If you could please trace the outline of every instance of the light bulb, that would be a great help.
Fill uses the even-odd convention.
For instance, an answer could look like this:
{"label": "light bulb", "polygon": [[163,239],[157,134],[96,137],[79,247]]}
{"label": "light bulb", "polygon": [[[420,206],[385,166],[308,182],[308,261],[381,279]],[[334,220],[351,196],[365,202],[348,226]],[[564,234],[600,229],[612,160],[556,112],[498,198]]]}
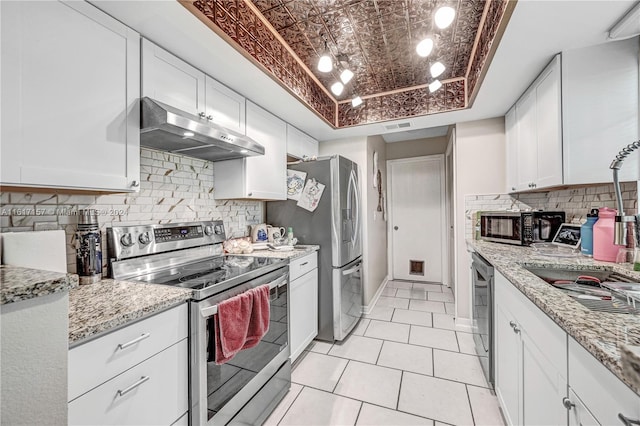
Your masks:
{"label": "light bulb", "polygon": [[440,62],[435,62],[430,68],[431,75],[434,79],[435,78],[439,76],[444,72],[445,68],[445,66]]}
{"label": "light bulb", "polygon": [[419,56],[423,57],[427,57],[431,52],[433,48],[433,40],[429,38],[426,38],[417,44],[416,50]]}
{"label": "light bulb", "polygon": [[331,71],[333,67],[331,57],[327,54],[323,54],[320,58],[318,64],[318,70],[321,72],[329,72]]}
{"label": "light bulb", "polygon": [[352,107],[356,107],[362,104],[363,102],[362,98],[359,96],[357,96],[353,98],[351,102],[352,103]]}
{"label": "light bulb", "polygon": [[353,78],[354,74],[351,70],[347,69],[345,69],[340,75],[340,79],[344,85],[345,84],[346,84]]}
{"label": "light bulb", "polygon": [[338,96],[342,94],[344,87],[344,85],[343,84],[339,82],[335,82],[331,87],[331,91],[332,91],[334,95]]}
{"label": "light bulb", "polygon": [[189,131],[185,131],[183,134],[184,137],[193,137],[195,134],[193,132]]}
{"label": "light bulb", "polygon": [[436,80],[429,84],[429,89],[430,93],[432,93],[439,89],[441,86],[442,88],[442,83],[438,80]]}
{"label": "light bulb", "polygon": [[455,15],[455,10],[451,7],[446,6],[438,9],[435,14],[435,22],[439,29],[443,29],[448,27],[453,22]]}

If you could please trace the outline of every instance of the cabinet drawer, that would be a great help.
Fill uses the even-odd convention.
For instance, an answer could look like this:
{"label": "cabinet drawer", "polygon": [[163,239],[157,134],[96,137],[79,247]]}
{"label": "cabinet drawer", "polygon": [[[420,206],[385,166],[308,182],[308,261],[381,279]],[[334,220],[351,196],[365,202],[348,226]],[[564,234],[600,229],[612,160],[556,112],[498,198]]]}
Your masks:
{"label": "cabinet drawer", "polygon": [[297,259],[291,261],[290,266],[290,282],[300,277],[313,269],[317,268],[317,252],[313,252],[313,253]]}
{"label": "cabinet drawer", "polygon": [[188,410],[188,345],[185,339],[129,370],[117,376],[95,389],[69,403],[68,418],[69,424],[129,425],[169,425],[175,422]]}
{"label": "cabinet drawer", "polygon": [[569,343],[569,385],[601,425],[619,425],[623,423],[617,418],[620,413],[631,419],[638,420],[640,416],[640,397],[616,377],[593,356],[571,337]]}
{"label": "cabinet drawer", "polygon": [[186,303],[177,307],[150,317],[108,334],[104,336],[71,349],[68,356],[69,366],[69,377],[68,400],[71,401],[88,391],[166,348],[188,336],[188,306]]}

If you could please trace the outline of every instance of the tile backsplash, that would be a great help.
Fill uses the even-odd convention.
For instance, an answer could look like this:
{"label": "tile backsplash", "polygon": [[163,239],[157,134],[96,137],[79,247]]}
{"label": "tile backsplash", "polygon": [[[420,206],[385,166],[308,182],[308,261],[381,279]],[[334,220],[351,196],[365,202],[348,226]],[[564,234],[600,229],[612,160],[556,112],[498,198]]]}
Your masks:
{"label": "tile backsplash", "polygon": [[249,225],[262,222],[264,215],[264,201],[214,200],[214,187],[213,163],[198,159],[149,149],[141,147],[141,184],[139,193],[96,194],[80,193],[75,194],[30,192],[1,192],[0,197],[0,232],[64,229],[67,237],[67,266],[69,272],[76,272],[75,249],[76,214],[79,209],[90,208],[98,210],[98,218],[102,233],[103,255],[106,265],[106,228],[113,225],[128,225],[174,223],[201,220],[223,220],[227,238],[249,235]]}
{"label": "tile backsplash", "polygon": [[[613,184],[597,185],[533,193],[469,195],[465,196],[465,211],[467,219],[465,233],[465,238],[472,238],[472,215],[479,210],[501,210],[518,209],[522,210],[533,209],[540,209],[549,211],[557,210],[566,212],[566,221],[579,223],[586,219],[586,215],[593,208],[607,207],[616,208],[615,194]],[[624,208],[626,214],[638,214],[638,182],[622,182],[621,187]]]}

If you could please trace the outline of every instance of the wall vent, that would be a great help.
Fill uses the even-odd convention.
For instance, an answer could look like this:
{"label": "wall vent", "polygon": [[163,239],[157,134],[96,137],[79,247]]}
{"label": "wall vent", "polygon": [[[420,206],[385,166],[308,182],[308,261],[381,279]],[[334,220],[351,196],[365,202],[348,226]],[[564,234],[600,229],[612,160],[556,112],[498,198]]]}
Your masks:
{"label": "wall vent", "polygon": [[403,123],[393,124],[383,125],[383,127],[387,130],[391,130],[402,129],[411,127],[411,123],[409,122],[405,122]]}

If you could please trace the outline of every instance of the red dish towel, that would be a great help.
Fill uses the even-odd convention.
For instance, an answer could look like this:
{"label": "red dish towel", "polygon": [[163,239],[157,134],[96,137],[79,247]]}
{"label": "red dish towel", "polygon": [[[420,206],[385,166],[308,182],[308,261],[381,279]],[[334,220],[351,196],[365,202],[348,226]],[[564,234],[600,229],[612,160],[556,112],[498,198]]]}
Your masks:
{"label": "red dish towel", "polygon": [[219,365],[225,363],[234,357],[239,351],[256,346],[268,330],[270,314],[269,303],[269,285],[264,285],[218,303],[218,313],[214,316],[215,338],[215,363]]}
{"label": "red dish towel", "polygon": [[250,348],[256,346],[267,332],[269,327],[270,315],[270,300],[269,302],[270,290],[269,285],[265,284],[250,291],[253,296],[253,307],[250,321],[245,345],[243,349]]}

